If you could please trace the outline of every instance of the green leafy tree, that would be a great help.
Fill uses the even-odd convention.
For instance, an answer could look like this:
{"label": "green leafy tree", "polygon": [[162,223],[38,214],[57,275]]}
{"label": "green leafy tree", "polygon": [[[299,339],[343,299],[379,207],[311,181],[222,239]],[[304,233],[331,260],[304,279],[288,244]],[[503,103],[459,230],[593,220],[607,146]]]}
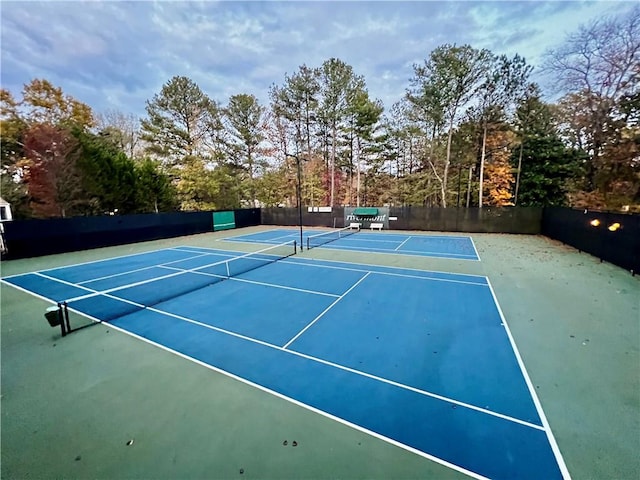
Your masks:
{"label": "green leafy tree", "polygon": [[0,89],[0,191],[4,200],[8,201],[11,205],[14,218],[28,218],[31,214],[27,186],[25,182],[25,160],[23,138],[28,126],[18,113],[18,103],[8,90]]}
{"label": "green leafy tree", "polygon": [[[180,168],[180,176],[177,182],[177,193],[181,210],[189,211],[196,210],[214,210],[223,206],[218,201],[220,189],[220,181],[218,172],[209,166],[203,159],[193,156],[188,156],[184,160]],[[225,204],[223,208],[228,207]]]}
{"label": "green leafy tree", "polygon": [[442,45],[433,50],[423,65],[414,65],[414,75],[411,80],[411,88],[408,93],[408,100],[422,110],[434,116],[433,122],[437,124],[441,122],[447,126],[446,156],[441,171],[438,175],[441,191],[441,204],[443,208],[447,206],[448,179],[451,162],[451,148],[455,125],[464,108],[478,92],[482,85],[490,66],[490,62],[493,56],[488,50],[477,50],[468,45],[459,46],[451,45]]}
{"label": "green leafy tree", "polygon": [[134,164],[135,182],[135,197],[136,211],[139,213],[153,213],[173,211],[178,208],[176,192],[169,176],[162,172],[161,166],[155,161],[149,158],[145,158]]}
{"label": "green leafy tree", "polygon": [[[378,100],[371,100],[363,82],[354,82],[350,90],[346,114],[348,120],[347,133],[349,137],[349,160],[351,178],[349,183],[350,187],[353,183],[353,168],[355,165],[356,175],[356,205],[360,207],[361,199],[361,174],[363,166],[366,162],[370,147],[374,140],[374,134],[380,120],[383,109],[382,103]],[[350,192],[348,204],[352,204],[352,196]]]}
{"label": "green leafy tree", "polygon": [[[239,190],[243,179],[239,172],[247,172],[246,189],[250,206],[255,206],[256,196],[256,190],[255,180],[257,175],[265,165],[262,156],[261,142],[265,139],[263,130],[264,116],[264,108],[259,103],[255,96],[246,94],[239,94],[231,97],[225,112],[225,116],[228,122],[229,138],[229,157],[237,173],[236,181]],[[239,203],[248,199],[242,198]]]}
{"label": "green leafy tree", "polygon": [[134,162],[126,156],[124,152],[114,145],[107,137],[76,130],[74,134],[78,141],[78,148],[76,152],[76,158],[77,166],[82,175],[82,182],[85,214],[100,214],[111,213],[126,214],[138,211],[136,200],[136,176]]}
{"label": "green leafy tree", "polygon": [[282,167],[268,169],[257,181],[256,184],[257,197],[261,205],[268,207],[273,207],[278,206],[283,203],[283,199],[287,197],[287,180]]}
{"label": "green leafy tree", "polygon": [[341,60],[332,58],[323,63],[320,72],[321,99],[319,108],[318,117],[323,132],[322,136],[324,151],[326,153],[329,193],[327,200],[329,205],[334,205],[336,197],[336,180],[339,176],[336,172],[336,165],[340,125],[345,121],[348,107],[349,92],[355,82],[363,82],[361,78],[355,76],[352,67]]}
{"label": "green leafy tree", "polygon": [[537,84],[530,84],[525,93],[521,99],[516,111],[514,122],[514,127],[519,143],[517,151],[516,178],[514,197],[514,205],[518,205],[519,190],[525,141],[529,138],[543,138],[547,137],[554,138],[558,138],[558,132],[554,115],[551,106],[543,102],[541,98],[541,93]]}
{"label": "green leafy tree", "polygon": [[[522,169],[520,177],[520,187],[518,201],[519,206],[562,206],[568,203],[567,195],[570,190],[570,180],[580,172],[581,165],[585,159],[585,155],[576,150],[566,147],[559,137],[549,136],[545,137],[530,137],[523,142],[522,157]],[[517,162],[517,155],[512,155],[512,164]]]}
{"label": "green leafy tree", "polygon": [[316,132],[320,89],[320,70],[302,65],[294,75],[285,75],[285,80],[282,86],[272,86],[269,92],[271,103],[271,108],[274,115],[280,122],[287,134],[292,136],[292,142],[286,141],[279,142],[282,147],[281,151],[282,155],[289,153],[300,153],[305,152],[307,157],[311,156],[315,145],[314,136]]}
{"label": "green leafy tree", "polygon": [[219,127],[219,107],[200,88],[197,84],[187,77],[175,76],[164,85],[160,91],[146,105],[147,117],[141,121],[142,138],[147,144],[146,150],[162,159],[166,165],[171,166],[178,165],[186,156],[207,156],[210,142],[215,132]]}

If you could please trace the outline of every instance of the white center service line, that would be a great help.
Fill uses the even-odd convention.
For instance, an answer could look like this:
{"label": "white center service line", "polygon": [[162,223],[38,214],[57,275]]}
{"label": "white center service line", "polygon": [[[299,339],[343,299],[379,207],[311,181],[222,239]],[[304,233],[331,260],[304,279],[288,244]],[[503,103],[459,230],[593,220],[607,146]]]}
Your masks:
{"label": "white center service line", "polygon": [[290,345],[307,330],[316,322],[335,305],[358,285],[373,272],[368,272],[360,279],[346,291],[333,302],[311,322],[290,340],[281,348],[286,349]]}
{"label": "white center service line", "polygon": [[412,238],[410,235],[409,237],[408,237],[399,245],[395,249],[396,251],[400,249],[404,244]]}

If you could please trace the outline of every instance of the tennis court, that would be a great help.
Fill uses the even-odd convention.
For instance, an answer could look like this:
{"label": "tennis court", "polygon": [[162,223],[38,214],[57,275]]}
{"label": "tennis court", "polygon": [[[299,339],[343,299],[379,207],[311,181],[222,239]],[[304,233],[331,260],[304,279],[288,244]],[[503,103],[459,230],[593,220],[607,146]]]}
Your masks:
{"label": "tennis court", "polygon": [[297,255],[291,242],[250,254],[192,246],[181,246],[7,277],[3,281],[52,302],[66,301],[70,309],[222,373],[465,474],[480,478],[561,478],[569,475],[487,277],[312,259]]}
{"label": "tennis court", "polygon": [[[472,238],[467,236],[433,235],[417,234],[377,233],[346,228],[330,230],[307,230],[303,232],[303,245],[307,248],[327,248],[372,253],[382,253],[400,255],[420,256],[467,260],[480,260]],[[296,240],[300,241],[300,231],[293,229],[274,229],[250,234],[234,236],[224,239],[228,241],[273,244]]]}

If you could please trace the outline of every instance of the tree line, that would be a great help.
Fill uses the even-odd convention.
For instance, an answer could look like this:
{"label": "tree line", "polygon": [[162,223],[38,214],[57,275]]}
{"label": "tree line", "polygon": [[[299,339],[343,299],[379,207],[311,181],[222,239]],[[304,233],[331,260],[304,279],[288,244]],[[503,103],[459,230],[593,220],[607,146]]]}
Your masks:
{"label": "tree line", "polygon": [[509,57],[467,45],[440,45],[414,68],[404,96],[386,111],[380,101],[370,97],[365,78],[340,59],[332,58],[317,66],[303,65],[269,88],[269,104],[263,106],[253,94],[233,94],[224,105],[210,97],[190,77],[174,76],[147,103],[143,119],[116,110],[95,114],[91,108],[42,78],[25,85],[18,100],[3,88],[0,93],[2,197],[12,204],[16,218],[45,217],[296,205],[298,168],[301,176],[300,194],[303,205],[420,205],[450,207],[560,205],[613,210],[640,210],[640,6],[618,17],[600,19],[580,28],[555,49],[547,52],[542,71],[555,82],[556,102],[545,102],[540,87],[530,79],[533,68],[519,55]]}

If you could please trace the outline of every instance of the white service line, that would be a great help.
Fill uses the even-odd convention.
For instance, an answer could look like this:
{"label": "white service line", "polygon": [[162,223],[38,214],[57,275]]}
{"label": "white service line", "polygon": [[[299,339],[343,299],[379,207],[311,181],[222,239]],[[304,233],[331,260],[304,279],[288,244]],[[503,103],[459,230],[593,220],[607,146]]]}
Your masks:
{"label": "white service line", "polygon": [[[200,270],[214,266],[225,264],[228,273],[229,269],[229,262],[256,254],[261,254],[267,256],[270,254],[264,252],[269,250],[270,247],[267,248],[259,251],[248,253],[233,258],[229,260],[223,260],[200,266],[194,268],[177,271],[173,273],[125,285],[116,287],[102,291],[95,290],[84,287],[80,287],[94,292],[97,294],[105,294],[149,283],[155,282],[155,281],[173,277],[187,273],[196,273]],[[71,302],[81,300],[96,295],[90,294],[87,295],[76,297],[67,300],[67,302]],[[53,280],[58,280],[52,277],[47,277]],[[75,285],[68,282],[63,282],[72,285]]]}
{"label": "white service line", "polygon": [[[213,255],[218,255],[224,257],[229,257],[231,258],[237,256],[232,253],[246,253],[244,252],[237,252],[215,249],[207,247],[198,247],[180,246],[172,248],[172,250],[189,253],[193,253]],[[203,252],[203,250],[210,250],[210,252]]]}
{"label": "white service line", "polygon": [[125,275],[154,268],[162,267],[168,265],[200,257],[214,255],[211,253],[202,253],[195,256],[173,261],[160,264],[157,264],[128,271],[96,278],[89,280],[82,281],[77,283],[77,285],[80,285],[106,279]]}
{"label": "white service line", "polygon": [[[402,277],[409,278],[413,278],[421,280],[429,280],[474,285],[487,287],[487,283],[479,283],[461,280],[457,280],[451,279],[430,277],[389,272],[371,270],[354,268],[342,267],[316,264],[303,262],[283,260],[279,262],[282,263],[315,267],[341,270],[357,272],[363,272],[374,273],[382,275]],[[418,271],[420,270],[413,269],[397,268],[401,270],[409,270]],[[447,272],[432,272],[435,273],[449,273]],[[487,278],[485,277],[477,276],[480,278]],[[476,275],[467,275],[471,277]],[[455,273],[451,275],[459,275]],[[423,271],[427,273],[429,271]],[[465,274],[459,274],[464,276]]]}
{"label": "white service line", "polygon": [[[277,237],[273,237],[265,240],[271,242],[275,241],[279,239],[285,239],[290,237],[294,237],[291,239],[296,239],[298,235],[294,232],[295,233],[289,233],[285,235],[281,235]],[[257,243],[262,243],[262,241],[258,240],[250,240],[250,242]]]}
{"label": "white service line", "polygon": [[[478,261],[478,259],[471,255],[467,254],[443,253],[441,252],[431,252],[407,250],[400,252],[393,250],[380,249],[377,251],[367,247],[347,246],[336,246],[330,243],[315,248],[323,248],[343,250],[363,250],[369,253],[378,254],[389,254],[432,257],[449,259],[464,260]],[[457,257],[452,259],[451,256]]]}
{"label": "white service line", "polygon": [[73,287],[92,292],[96,292],[96,290],[92,289],[91,288],[79,285],[64,280],[49,276],[44,273],[40,272],[33,272],[33,274],[41,277]]}
{"label": "white service line", "polygon": [[[340,296],[338,294],[334,294],[316,291],[276,284],[267,283],[238,277],[224,276],[203,272],[193,272],[192,273],[200,275],[208,276],[235,281],[277,288],[313,294],[317,295],[333,297],[336,298]],[[175,267],[170,267],[160,267],[175,270],[180,270]]]}

